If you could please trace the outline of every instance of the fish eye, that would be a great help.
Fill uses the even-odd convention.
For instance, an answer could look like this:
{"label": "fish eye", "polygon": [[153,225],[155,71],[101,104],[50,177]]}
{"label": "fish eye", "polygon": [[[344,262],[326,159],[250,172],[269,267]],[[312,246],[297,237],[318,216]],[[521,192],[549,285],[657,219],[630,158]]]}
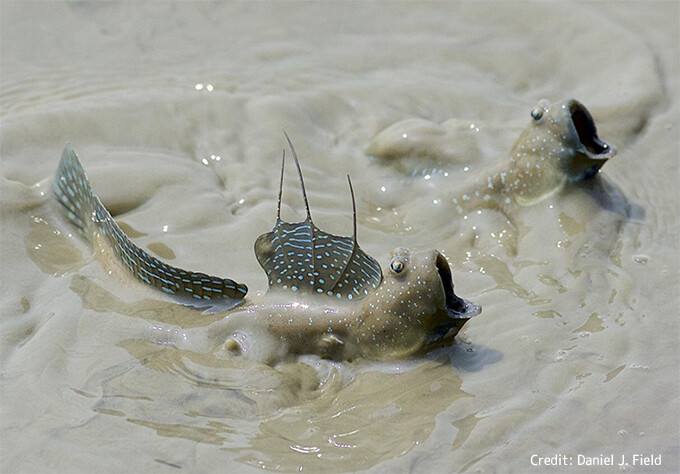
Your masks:
{"label": "fish eye", "polygon": [[542,117],[544,113],[544,109],[541,107],[536,107],[531,111],[531,115],[532,117],[535,121],[539,121]]}
{"label": "fish eye", "polygon": [[396,257],[391,261],[390,266],[390,268],[393,272],[397,274],[402,272],[405,268],[405,264],[402,258],[400,257]]}

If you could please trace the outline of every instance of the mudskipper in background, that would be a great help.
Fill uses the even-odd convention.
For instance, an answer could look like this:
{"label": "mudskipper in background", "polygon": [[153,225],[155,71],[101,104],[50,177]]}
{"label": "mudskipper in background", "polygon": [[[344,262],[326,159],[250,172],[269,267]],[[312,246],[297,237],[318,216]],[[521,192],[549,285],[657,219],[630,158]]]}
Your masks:
{"label": "mudskipper in background", "polygon": [[[594,120],[586,107],[576,99],[551,104],[542,99],[530,112],[530,120],[508,154],[488,166],[480,166],[476,172],[467,173],[482,153],[468,143],[463,149],[455,150],[456,143],[466,144],[465,138],[470,139],[469,121],[457,119],[458,129],[447,122],[441,126],[421,119],[410,119],[396,123],[377,135],[368,148],[369,155],[399,171],[411,167],[411,175],[426,178],[420,182],[428,186],[421,195],[414,198],[429,201],[428,205],[403,207],[397,222],[408,228],[417,228],[439,218],[448,227],[451,237],[460,241],[448,243],[451,247],[484,249],[488,251],[497,244],[503,247],[508,255],[516,255],[523,230],[527,228],[521,216],[536,204],[558,195],[562,198],[580,189],[609,208],[619,208],[623,199],[620,192],[598,178],[600,168],[618,152],[613,145],[599,138]],[[379,196],[371,204],[381,208],[402,206],[402,202]],[[404,189],[418,180],[405,180]],[[463,132],[462,123],[468,123],[467,130]],[[530,222],[537,216],[531,216],[526,219]],[[617,201],[611,205],[604,201]],[[461,172],[454,171],[460,165]]]}
{"label": "mudskipper in background", "polygon": [[541,101],[531,112],[531,121],[514,144],[509,156],[494,168],[483,171],[467,189],[456,189],[457,197],[452,200],[462,210],[470,210],[490,206],[504,206],[514,203],[521,205],[531,205],[558,191],[568,184],[593,178],[608,159],[614,156],[617,150],[614,146],[601,140],[598,136],[595,124],[589,111],[578,101],[572,99],[556,104]]}
{"label": "mudskipper in background", "polygon": [[[528,205],[535,203],[563,188],[567,184],[587,180],[595,176],[605,162],[616,154],[616,148],[598,137],[596,126],[590,113],[584,105],[575,99],[569,99],[562,102],[551,104],[543,99],[531,112],[531,120],[514,144],[509,155],[492,167],[481,169],[478,174],[463,181],[457,180],[449,198],[461,213],[487,207],[504,208],[511,204]],[[458,119],[448,121],[441,125],[421,119],[408,119],[392,125],[378,134],[368,146],[367,153],[371,156],[402,170],[406,167],[399,160],[434,161],[437,168],[446,168],[452,164],[470,164],[479,159],[480,149],[470,144],[469,128],[476,125],[461,126],[470,122]],[[458,144],[468,144],[468,150],[456,150]]]}

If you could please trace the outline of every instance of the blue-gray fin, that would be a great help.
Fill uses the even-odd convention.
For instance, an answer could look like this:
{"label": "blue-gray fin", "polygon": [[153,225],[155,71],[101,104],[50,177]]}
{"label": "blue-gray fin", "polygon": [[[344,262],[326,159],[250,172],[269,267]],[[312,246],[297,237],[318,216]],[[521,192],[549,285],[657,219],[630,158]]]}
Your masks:
{"label": "blue-gray fin", "polygon": [[377,289],[382,280],[382,270],[377,261],[361,249],[357,242],[356,204],[350,178],[348,177],[353,209],[353,237],[339,236],[327,233],[316,227],[312,220],[301,170],[295,150],[290,140],[286,135],[297,169],[307,215],[304,221],[293,223],[283,222],[280,217],[285,161],[285,150],[283,154],[276,223],[272,231],[262,235],[256,240],[255,247],[256,257],[267,275],[270,288],[277,288],[305,294],[319,294],[342,299],[359,299]]}
{"label": "blue-gray fin", "polygon": [[68,143],[63,152],[53,185],[53,191],[57,200],[63,207],[65,215],[74,226],[78,228],[85,238],[92,244],[96,232],[102,237],[111,251],[129,273],[140,281],[153,288],[175,297],[179,302],[196,306],[206,306],[233,307],[243,299],[248,291],[246,286],[229,279],[224,279],[171,266],[152,256],[134,244],[122,230],[91,189],[89,181],[72,145]]}

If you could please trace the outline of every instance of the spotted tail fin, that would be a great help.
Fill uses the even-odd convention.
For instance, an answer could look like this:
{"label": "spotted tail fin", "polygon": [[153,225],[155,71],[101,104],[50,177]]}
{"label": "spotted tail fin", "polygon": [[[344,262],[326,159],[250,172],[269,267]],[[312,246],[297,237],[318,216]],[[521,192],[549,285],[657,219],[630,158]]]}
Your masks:
{"label": "spotted tail fin", "polygon": [[63,211],[71,223],[78,228],[85,238],[91,241],[94,229],[92,228],[94,213],[98,199],[93,194],[84,170],[75,152],[73,145],[69,142],[63,151],[53,186],[54,193],[58,201],[63,207]]}
{"label": "spotted tail fin", "polygon": [[54,194],[70,222],[79,229],[85,238],[92,243],[97,238],[104,242],[107,250],[137,279],[154,288],[177,297],[195,305],[206,305],[233,306],[243,299],[247,292],[247,287],[232,280],[219,278],[201,273],[188,271],[168,265],[149,254],[134,244],[121,229],[91,189],[88,179],[71,143],[68,143],[63,152],[53,185]]}

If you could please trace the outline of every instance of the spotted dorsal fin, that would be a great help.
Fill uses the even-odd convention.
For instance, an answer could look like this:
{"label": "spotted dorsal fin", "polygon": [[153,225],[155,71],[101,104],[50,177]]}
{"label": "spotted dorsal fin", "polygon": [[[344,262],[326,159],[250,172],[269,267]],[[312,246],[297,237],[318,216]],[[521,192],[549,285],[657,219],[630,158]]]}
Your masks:
{"label": "spotted dorsal fin", "polygon": [[382,271],[376,260],[364,252],[357,243],[356,205],[352,186],[348,176],[353,209],[353,237],[335,235],[324,232],[315,226],[312,220],[301,170],[295,150],[290,140],[286,135],[297,169],[307,215],[305,221],[290,223],[281,220],[280,213],[285,163],[285,151],[283,154],[276,223],[272,231],[260,236],[255,243],[256,257],[268,276],[270,288],[276,288],[303,293],[316,293],[340,298],[351,299],[361,298],[376,289],[382,281]]}

